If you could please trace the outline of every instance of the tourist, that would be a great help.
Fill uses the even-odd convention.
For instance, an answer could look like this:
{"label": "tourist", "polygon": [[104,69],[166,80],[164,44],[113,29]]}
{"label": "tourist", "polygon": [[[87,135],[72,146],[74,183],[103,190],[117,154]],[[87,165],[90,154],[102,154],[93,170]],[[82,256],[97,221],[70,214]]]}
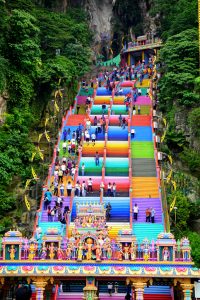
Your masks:
{"label": "tourist", "polygon": [[58,185],[59,185],[57,181],[54,181],[54,195],[57,196],[58,196]]}
{"label": "tourist", "polygon": [[99,166],[99,154],[100,153],[96,152],[95,157],[95,165],[98,166]]}
{"label": "tourist", "polygon": [[61,183],[60,188],[60,196],[64,196],[64,185],[65,184]]}
{"label": "tourist", "polygon": [[134,219],[136,222],[138,218],[139,208],[137,204],[135,204],[133,208],[134,218]]}
{"label": "tourist", "polygon": [[106,105],[104,101],[104,104],[102,106],[102,114],[104,115],[106,112]]}
{"label": "tourist", "polygon": [[41,226],[40,228],[38,224],[36,227],[36,232],[35,230],[36,235],[36,239],[37,241],[40,240],[42,233],[42,231]]}
{"label": "tourist", "polygon": [[74,180],[76,172],[76,170],[75,166],[72,166],[71,170],[71,174],[72,180]]}
{"label": "tourist", "polygon": [[145,212],[146,218],[146,222],[150,222],[151,211],[150,208],[147,208]]}
{"label": "tourist", "polygon": [[91,122],[90,119],[87,119],[86,124],[86,129],[89,130],[90,130],[91,126]]}
{"label": "tourist", "polygon": [[108,292],[111,297],[112,295],[113,284],[109,282],[108,285]]}
{"label": "tourist", "polygon": [[83,181],[81,185],[81,193],[82,197],[86,197],[86,191],[87,189],[85,181]]}
{"label": "tourist", "polygon": [[138,115],[142,114],[141,113],[141,108],[139,104],[138,106]]}
{"label": "tourist", "polygon": [[155,209],[153,208],[151,208],[151,222],[154,223],[155,221]]}
{"label": "tourist", "polygon": [[95,133],[92,133],[91,136],[92,141],[93,145],[94,146],[95,146],[96,138],[96,137]]}
{"label": "tourist", "polygon": [[62,183],[63,181],[63,172],[61,168],[60,168],[58,172],[58,183]]}
{"label": "tourist", "polygon": [[112,193],[113,197],[116,197],[116,186],[115,182],[113,182],[112,189]]}
{"label": "tourist", "polygon": [[79,181],[77,181],[75,187],[75,196],[79,197],[80,195],[81,186]]}
{"label": "tourist", "polygon": [[125,129],[126,127],[126,121],[125,117],[123,117],[122,122],[122,128]]}
{"label": "tourist", "polygon": [[56,206],[54,206],[51,211],[51,221],[55,222],[53,221],[55,221],[57,209]]}
{"label": "tourist", "polygon": [[87,145],[89,145],[90,138],[90,134],[87,129],[85,132],[85,137]]}
{"label": "tourist", "polygon": [[67,137],[67,131],[68,130],[64,129],[63,133],[63,137],[64,143],[66,141]]}
{"label": "tourist", "polygon": [[134,104],[133,107],[133,115],[136,115],[136,108]]}
{"label": "tourist", "polygon": [[63,235],[64,231],[64,230],[66,227],[66,219],[64,213],[63,216],[60,220],[61,226],[61,235]]}
{"label": "tourist", "polygon": [[63,202],[61,201],[63,201],[61,197],[57,197],[56,202],[55,200],[56,204],[56,207],[61,207],[62,209]]}
{"label": "tourist", "polygon": [[122,115],[120,113],[118,120],[119,118],[119,125],[121,128],[122,124]]}
{"label": "tourist", "polygon": [[52,220],[51,210],[51,206],[48,206],[47,212],[48,222],[51,222]]}
{"label": "tourist", "polygon": [[91,178],[89,178],[87,183],[88,185],[88,192],[92,192],[93,190],[93,186],[92,188],[93,182]]}
{"label": "tourist", "polygon": [[67,189],[67,196],[70,197],[71,195],[72,189],[72,185],[71,181],[68,181],[66,189]]}
{"label": "tourist", "polygon": [[83,162],[81,168],[82,176],[86,175],[85,174],[85,164]]}
{"label": "tourist", "polygon": [[109,201],[108,204],[106,206],[106,219],[108,222],[111,216],[111,213],[112,207]]}
{"label": "tourist", "polygon": [[109,181],[107,188],[107,197],[111,196],[112,186],[112,185]]}
{"label": "tourist", "polygon": [[93,123],[95,127],[96,125],[97,127],[97,121],[98,123],[97,116],[95,116],[94,119]]}
{"label": "tourist", "polygon": [[15,299],[18,300],[30,300],[32,295],[32,293],[31,286],[27,284],[23,285],[25,284],[21,285],[23,284],[19,284],[19,285],[15,293]]}
{"label": "tourist", "polygon": [[133,127],[131,130],[131,138],[134,138],[135,136],[135,129]]}
{"label": "tourist", "polygon": [[138,88],[138,96],[141,96],[142,94],[141,88]]}
{"label": "tourist", "polygon": [[67,145],[66,141],[64,141],[62,146],[63,150],[63,153],[66,153]]}
{"label": "tourist", "polygon": [[102,195],[103,197],[104,195],[104,190],[105,186],[103,180],[100,185],[100,192]]}

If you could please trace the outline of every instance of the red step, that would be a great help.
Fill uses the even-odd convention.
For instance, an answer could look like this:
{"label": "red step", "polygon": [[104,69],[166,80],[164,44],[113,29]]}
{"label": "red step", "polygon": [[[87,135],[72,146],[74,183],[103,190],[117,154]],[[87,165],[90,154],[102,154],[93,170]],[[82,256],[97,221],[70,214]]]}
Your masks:
{"label": "red step", "polygon": [[155,294],[144,294],[144,300],[172,300],[172,299],[171,295]]}
{"label": "red step", "polygon": [[78,126],[80,124],[84,124],[84,122],[86,118],[86,116],[84,115],[70,115],[67,120],[67,121],[66,125],[68,126],[72,125],[70,126]]}
{"label": "red step", "polygon": [[131,122],[131,126],[151,126],[151,116],[139,115],[133,115],[132,118]]}

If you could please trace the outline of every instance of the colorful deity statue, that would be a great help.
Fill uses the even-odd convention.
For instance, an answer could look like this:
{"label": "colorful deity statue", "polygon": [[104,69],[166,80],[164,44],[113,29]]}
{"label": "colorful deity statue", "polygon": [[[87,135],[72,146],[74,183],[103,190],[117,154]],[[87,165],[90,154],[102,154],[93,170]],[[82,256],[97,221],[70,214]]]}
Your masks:
{"label": "colorful deity statue", "polygon": [[83,257],[83,246],[81,242],[80,242],[78,246],[77,261],[82,261]]}
{"label": "colorful deity statue", "polygon": [[97,242],[96,251],[96,259],[97,263],[99,261],[101,261],[101,257],[102,253],[101,247]]}
{"label": "colorful deity statue", "polygon": [[131,243],[130,252],[130,257],[131,261],[134,261],[136,258],[136,248],[133,242]]}
{"label": "colorful deity statue", "polygon": [[143,242],[143,259],[146,261],[148,261],[150,257],[150,248],[148,239],[145,239]]}
{"label": "colorful deity statue", "polygon": [[47,257],[47,249],[45,245],[45,243],[43,243],[40,255],[40,259],[43,260],[45,260]]}
{"label": "colorful deity statue", "polygon": [[63,252],[59,246],[57,249],[57,258],[58,260],[62,260],[64,256],[63,253]]}
{"label": "colorful deity statue", "polygon": [[66,259],[69,260],[71,259],[72,253],[72,249],[71,244],[69,244],[67,245],[66,254]]}
{"label": "colorful deity statue", "polygon": [[86,247],[87,251],[86,254],[86,258],[87,260],[91,260],[93,257],[93,251],[92,253],[93,249],[93,240],[91,238],[87,238],[86,243]]}
{"label": "colorful deity statue", "polygon": [[116,258],[120,261],[122,261],[123,257],[123,253],[122,246],[120,243],[116,245],[117,249],[116,250]]}
{"label": "colorful deity statue", "polygon": [[164,247],[162,252],[163,260],[164,261],[168,261],[170,257],[170,252],[168,247]]}
{"label": "colorful deity statue", "polygon": [[51,260],[53,260],[55,256],[55,249],[53,241],[52,244],[51,242],[48,248],[49,250],[49,256]]}
{"label": "colorful deity statue", "polygon": [[10,254],[10,260],[14,260],[15,258],[15,254],[17,250],[16,250],[14,245],[11,245],[10,249],[8,249],[8,251]]}
{"label": "colorful deity statue", "polygon": [[126,243],[123,249],[123,255],[125,260],[129,260],[129,247],[127,243]]}
{"label": "colorful deity statue", "polygon": [[29,247],[28,240],[26,237],[24,240],[23,251],[24,249],[24,258],[27,259]]}
{"label": "colorful deity statue", "polygon": [[182,238],[181,241],[181,249],[182,253],[183,261],[190,261],[191,259],[191,250],[190,243],[188,239],[189,238],[184,237],[186,238]]}
{"label": "colorful deity statue", "polygon": [[35,246],[34,242],[31,242],[30,246],[29,244],[29,248],[28,252],[29,250],[28,259],[32,261],[35,257],[36,249],[36,244]]}
{"label": "colorful deity statue", "polygon": [[107,243],[107,259],[110,260],[112,259],[112,248],[110,243]]}

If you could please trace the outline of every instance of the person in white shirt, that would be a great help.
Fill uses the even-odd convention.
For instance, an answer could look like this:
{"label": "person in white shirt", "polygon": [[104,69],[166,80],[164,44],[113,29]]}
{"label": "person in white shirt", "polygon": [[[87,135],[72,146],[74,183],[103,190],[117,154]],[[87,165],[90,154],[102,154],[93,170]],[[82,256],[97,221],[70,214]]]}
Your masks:
{"label": "person in white shirt", "polygon": [[81,168],[82,172],[82,176],[86,175],[85,174],[85,164],[83,162]]}
{"label": "person in white shirt", "polygon": [[72,187],[72,183],[69,181],[68,180],[67,187],[67,196],[70,197],[71,195]]}
{"label": "person in white shirt", "polygon": [[131,138],[134,138],[135,134],[135,129],[133,127],[131,130]]}
{"label": "person in white shirt", "polygon": [[95,133],[92,133],[91,137],[93,145],[94,146],[96,141],[96,137]]}
{"label": "person in white shirt", "polygon": [[84,180],[81,185],[81,191],[82,197],[86,197],[86,184]]}
{"label": "person in white shirt", "polygon": [[86,124],[86,128],[89,130],[91,127],[91,121],[88,119],[87,118]]}
{"label": "person in white shirt", "polygon": [[140,88],[138,88],[138,95],[141,96],[142,94],[142,92]]}
{"label": "person in white shirt", "polygon": [[72,179],[74,180],[75,175],[76,171],[76,168],[74,167],[72,167],[71,172]]}
{"label": "person in white shirt", "polygon": [[92,186],[93,182],[91,178],[89,178],[88,181],[88,192],[92,192],[93,191]]}
{"label": "person in white shirt", "polygon": [[63,152],[66,153],[67,143],[65,142],[63,142],[62,149],[63,147]]}
{"label": "person in white shirt", "polygon": [[136,220],[137,222],[138,216],[139,208],[136,203],[133,208],[134,220]]}
{"label": "person in white shirt", "polygon": [[85,137],[87,144],[88,145],[89,145],[90,137],[90,135],[88,131],[85,132]]}

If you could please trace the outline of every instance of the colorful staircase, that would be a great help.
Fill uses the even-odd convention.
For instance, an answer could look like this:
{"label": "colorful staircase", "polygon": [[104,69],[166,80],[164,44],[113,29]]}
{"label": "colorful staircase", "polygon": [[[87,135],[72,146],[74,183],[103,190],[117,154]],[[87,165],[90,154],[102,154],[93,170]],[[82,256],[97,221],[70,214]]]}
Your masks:
{"label": "colorful staircase", "polygon": [[[138,219],[137,221],[133,220],[133,232],[141,243],[143,239],[147,238],[150,240],[156,240],[158,234],[164,230],[162,206],[160,195],[159,178],[158,180],[156,166],[154,145],[153,140],[153,135],[151,109],[151,100],[148,96],[144,96],[149,85],[149,80],[145,78],[141,87],[137,82],[137,86],[141,88],[143,95],[138,97],[135,103],[136,109],[140,104],[141,110],[141,114],[133,115],[131,121],[131,129],[135,129],[135,135],[131,139],[131,147],[132,175],[131,184],[132,190],[131,194],[132,208],[136,203],[139,208]],[[146,209],[151,209],[155,208],[155,223],[146,223]],[[145,107],[145,114],[144,111],[144,105]]]}
{"label": "colorful staircase", "polygon": [[169,286],[151,286],[149,287],[144,289],[144,300],[171,300],[173,299],[171,295],[171,290]]}

